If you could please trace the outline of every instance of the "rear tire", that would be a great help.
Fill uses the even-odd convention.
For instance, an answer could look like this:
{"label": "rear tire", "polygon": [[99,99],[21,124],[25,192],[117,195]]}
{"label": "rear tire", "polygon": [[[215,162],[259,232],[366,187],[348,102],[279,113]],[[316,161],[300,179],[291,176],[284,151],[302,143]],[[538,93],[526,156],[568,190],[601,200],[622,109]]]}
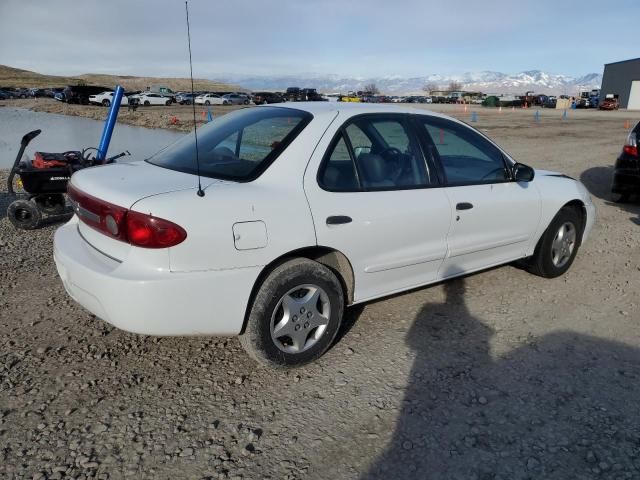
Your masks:
{"label": "rear tire", "polygon": [[208,100],[206,100],[205,103],[206,106],[208,106],[212,103]]}
{"label": "rear tire", "polygon": [[166,106],[170,106],[172,103],[172,101],[171,100],[167,100],[165,103]]}
{"label": "rear tire", "polygon": [[341,325],[344,309],[344,296],[341,284],[334,273],[324,265],[305,258],[297,258],[285,262],[274,269],[264,280],[260,286],[249,310],[246,329],[240,337],[240,342],[249,355],[259,362],[274,368],[290,368],[302,366],[318,358],[330,347]]}
{"label": "rear tire", "polygon": [[529,259],[528,266],[530,273],[547,278],[555,278],[565,273],[573,263],[581,242],[583,229],[583,221],[577,210],[572,207],[563,207],[556,215],[542,236],[537,245],[533,256]]}
{"label": "rear tire", "polygon": [[26,230],[32,230],[38,227],[42,219],[42,215],[36,204],[30,200],[16,200],[9,205],[7,209],[7,216],[9,220],[16,228]]}

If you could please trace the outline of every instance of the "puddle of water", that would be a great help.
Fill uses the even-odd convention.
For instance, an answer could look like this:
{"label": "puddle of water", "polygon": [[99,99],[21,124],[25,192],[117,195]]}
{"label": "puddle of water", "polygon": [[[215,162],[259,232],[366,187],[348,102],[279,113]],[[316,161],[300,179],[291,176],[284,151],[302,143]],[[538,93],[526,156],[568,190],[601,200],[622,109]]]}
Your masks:
{"label": "puddle of water", "polygon": [[[32,158],[35,151],[60,152],[98,146],[104,126],[104,122],[83,118],[40,112],[35,112],[23,109],[3,107],[0,110],[0,168],[10,168],[14,161],[20,146],[20,140],[24,134],[32,130],[41,129],[42,133],[31,142],[26,151],[27,157]],[[108,156],[114,155],[128,149],[132,156],[119,159],[119,161],[142,160],[180,138],[184,133],[158,129],[150,129],[120,124],[116,124],[108,152]]]}

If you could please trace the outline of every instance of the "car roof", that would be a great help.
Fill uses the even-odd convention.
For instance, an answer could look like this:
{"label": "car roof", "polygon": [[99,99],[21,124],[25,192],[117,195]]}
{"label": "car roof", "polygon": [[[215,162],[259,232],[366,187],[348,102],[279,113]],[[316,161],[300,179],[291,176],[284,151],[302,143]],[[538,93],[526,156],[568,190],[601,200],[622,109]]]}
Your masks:
{"label": "car roof", "polygon": [[[343,112],[348,115],[357,115],[363,113],[395,113],[418,114],[450,119],[451,117],[427,109],[410,107],[393,104],[363,103],[353,102],[294,102],[290,103],[278,104],[277,108],[288,108],[305,111],[314,114],[323,114],[331,112]],[[260,108],[276,107],[273,105],[265,105],[257,107]]]}

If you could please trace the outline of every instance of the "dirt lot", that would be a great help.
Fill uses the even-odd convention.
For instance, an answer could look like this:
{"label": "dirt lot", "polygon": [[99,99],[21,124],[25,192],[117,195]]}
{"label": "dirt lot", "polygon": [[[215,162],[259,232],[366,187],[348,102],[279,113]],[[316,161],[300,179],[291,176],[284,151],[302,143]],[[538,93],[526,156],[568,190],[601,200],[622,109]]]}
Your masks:
{"label": "dirt lot", "polygon": [[[352,308],[337,344],[318,362],[301,370],[277,373],[258,366],[243,353],[236,338],[151,338],[124,333],[91,316],[67,297],[56,275],[50,247],[56,223],[34,232],[16,232],[4,217],[5,196],[0,201],[0,478],[73,478],[416,479],[640,479],[640,299],[640,205],[614,205],[607,200],[612,164],[624,141],[626,112],[571,112],[565,121],[558,111],[543,111],[538,125],[531,111],[479,111],[478,125],[522,162],[580,177],[591,191],[599,210],[597,224],[568,274],[556,280],[541,279],[509,265],[462,279]],[[469,112],[451,112],[469,120]]]}

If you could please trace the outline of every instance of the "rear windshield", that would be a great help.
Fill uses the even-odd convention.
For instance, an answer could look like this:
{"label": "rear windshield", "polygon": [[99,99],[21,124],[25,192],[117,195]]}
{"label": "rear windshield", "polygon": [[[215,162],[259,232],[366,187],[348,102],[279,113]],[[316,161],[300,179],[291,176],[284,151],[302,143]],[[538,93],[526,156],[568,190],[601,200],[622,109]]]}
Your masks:
{"label": "rear windshield", "polygon": [[[245,108],[217,118],[197,130],[197,138],[201,176],[239,181],[250,181],[260,175],[281,153],[312,119],[312,115],[307,112],[288,108],[275,107]],[[196,142],[192,132],[145,161],[161,167],[193,174],[197,173],[195,149]]]}

